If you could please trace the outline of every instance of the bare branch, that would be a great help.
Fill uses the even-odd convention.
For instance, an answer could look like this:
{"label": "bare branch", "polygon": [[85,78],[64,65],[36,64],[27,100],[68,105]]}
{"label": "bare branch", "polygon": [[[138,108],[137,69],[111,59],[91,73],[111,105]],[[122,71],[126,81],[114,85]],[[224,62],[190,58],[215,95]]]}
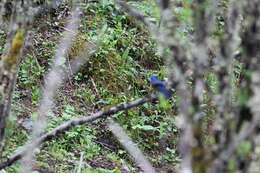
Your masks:
{"label": "bare branch", "polygon": [[64,77],[65,72],[64,71],[64,67],[66,59],[67,54],[71,43],[76,34],[74,33],[78,30],[79,22],[80,9],[81,8],[77,7],[72,11],[72,15],[67,27],[69,31],[74,31],[72,32],[65,31],[63,34],[63,38],[60,42],[60,44],[55,54],[50,71],[46,77],[45,82],[45,87],[43,88],[42,99],[41,99],[36,122],[35,121],[32,134],[32,138],[28,146],[30,146],[27,151],[22,162],[22,171],[26,173],[31,171],[32,166],[33,154],[34,149],[39,145],[35,142],[36,140],[44,130],[46,126],[46,118],[47,114],[51,111],[53,104],[53,97],[60,86]]}
{"label": "bare branch", "polygon": [[[0,11],[1,15],[0,19],[1,23],[0,25],[6,29],[8,28],[7,38],[6,42],[0,63],[0,124],[0,156],[3,144],[4,146],[5,130],[10,111],[11,100],[15,86],[18,73],[18,65],[20,62],[20,58],[23,51],[23,46],[24,38],[26,38],[29,25],[34,17],[36,16],[38,11],[34,13],[31,8],[32,4],[32,1],[26,1],[23,5],[22,1],[16,2],[5,0],[1,3]],[[50,4],[59,4],[61,0],[55,0]],[[19,40],[16,39],[17,34],[20,34],[22,38]],[[7,23],[7,26],[4,24]],[[13,52],[17,52],[16,54]]]}
{"label": "bare branch", "polygon": [[150,26],[151,24],[143,14],[142,14],[138,11],[128,5],[124,2],[119,0],[115,0],[115,2],[121,6],[130,16],[132,16],[137,19],[141,21],[145,24]]}
{"label": "bare branch", "polygon": [[[157,98],[153,95],[147,97],[135,100],[127,104],[120,104],[116,106],[94,113],[89,116],[81,118],[74,118],[58,126],[57,127],[36,139],[35,139],[34,143],[39,144],[39,145],[44,142],[51,139],[59,134],[64,132],[74,126],[84,124],[98,119],[108,117],[106,116],[112,115],[120,111],[127,110],[129,109],[145,103],[148,102],[155,101]],[[6,167],[11,165],[16,161],[22,158],[25,154],[32,144],[27,144],[29,145],[24,146],[21,150],[16,153],[8,158],[5,162],[0,163],[0,170],[5,168]]]}
{"label": "bare branch", "polygon": [[145,24],[145,25],[149,31],[151,35],[155,40],[159,40],[162,41],[163,39],[163,37],[161,37],[161,32],[159,35],[159,28],[154,24],[147,19],[147,17],[146,17],[141,13],[137,10],[131,7],[131,6],[124,2],[119,0],[113,0],[122,7],[126,13],[127,13],[131,16],[140,21],[144,24]]}
{"label": "bare branch", "polygon": [[108,124],[109,128],[119,141],[129,153],[134,158],[136,162],[140,167],[143,171],[145,173],[156,173],[155,169],[152,166],[150,162],[146,159],[144,155],[141,151],[134,143],[131,138],[130,138],[119,124],[112,120],[110,120]]}

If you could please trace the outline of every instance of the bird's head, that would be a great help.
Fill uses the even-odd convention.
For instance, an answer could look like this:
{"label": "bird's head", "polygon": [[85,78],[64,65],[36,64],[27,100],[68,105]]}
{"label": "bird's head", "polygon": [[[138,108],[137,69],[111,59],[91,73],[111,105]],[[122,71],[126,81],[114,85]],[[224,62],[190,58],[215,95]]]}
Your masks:
{"label": "bird's head", "polygon": [[153,88],[159,85],[163,85],[163,81],[162,81],[159,79],[158,79],[156,74],[152,74],[152,76],[151,74],[149,78],[150,80],[150,84]]}
{"label": "bird's head", "polygon": [[151,74],[149,78],[151,83],[154,81],[158,80],[157,75],[156,74],[152,74],[152,76]]}

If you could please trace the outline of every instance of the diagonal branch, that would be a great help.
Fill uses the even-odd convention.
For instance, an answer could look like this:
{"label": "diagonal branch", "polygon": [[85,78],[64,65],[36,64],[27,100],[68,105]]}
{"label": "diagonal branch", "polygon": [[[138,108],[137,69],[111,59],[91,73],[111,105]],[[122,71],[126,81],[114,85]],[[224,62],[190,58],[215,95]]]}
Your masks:
{"label": "diagonal branch", "polygon": [[151,24],[143,14],[131,7],[124,2],[123,2],[119,0],[115,0],[115,2],[121,6],[130,16],[132,16],[137,19],[141,21],[145,24],[149,26],[151,25]]}
{"label": "diagonal branch", "polygon": [[[64,31],[63,35],[63,39],[61,39],[59,46],[52,61],[52,66],[49,73],[45,78],[45,87],[41,89],[43,89],[42,97],[38,111],[37,119],[34,124],[32,135],[32,139],[28,142],[30,147],[26,152],[25,156],[22,161],[22,172],[30,172],[32,165],[33,155],[32,151],[37,147],[38,143],[34,142],[40,135],[44,130],[46,126],[47,121],[46,120],[46,113],[50,112],[53,105],[53,97],[59,87],[62,83],[64,72],[63,67],[65,60],[66,55],[71,45],[72,41],[75,36],[75,32]],[[79,24],[80,7],[74,7],[74,11],[73,9],[72,12],[71,18],[67,26],[68,29],[72,31],[77,31]]]}
{"label": "diagonal branch", "polygon": [[108,124],[109,126],[109,128],[119,141],[124,147],[132,156],[143,171],[145,173],[156,173],[155,169],[153,167],[150,162],[146,159],[144,155],[141,151],[134,143],[131,138],[130,138],[119,124],[112,120],[110,120]]}
{"label": "diagonal branch", "polygon": [[[120,104],[104,110],[102,110],[92,114],[89,116],[81,118],[74,118],[58,126],[49,132],[46,133],[41,136],[34,141],[35,143],[40,144],[51,139],[59,134],[64,132],[73,127],[74,126],[84,124],[98,119],[108,117],[106,116],[112,115],[120,111],[127,110],[134,107],[144,104],[144,103],[154,101],[158,99],[153,95],[139,99],[135,100],[126,104]],[[22,149],[11,156],[5,161],[1,163],[0,164],[0,170],[12,165],[13,163],[22,158],[28,149],[29,148],[31,148],[31,145],[26,145],[26,146],[22,148]]]}

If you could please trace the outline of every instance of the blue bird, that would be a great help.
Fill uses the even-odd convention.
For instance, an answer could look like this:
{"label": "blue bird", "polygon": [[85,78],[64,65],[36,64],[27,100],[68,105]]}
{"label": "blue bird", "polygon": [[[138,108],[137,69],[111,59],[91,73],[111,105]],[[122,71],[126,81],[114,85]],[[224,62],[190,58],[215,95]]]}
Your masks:
{"label": "blue bird", "polygon": [[158,79],[156,74],[152,74],[149,78],[150,78],[150,83],[153,88],[164,96],[165,99],[169,99],[172,95],[172,93],[167,89],[166,88],[164,84],[164,82],[159,79]]}

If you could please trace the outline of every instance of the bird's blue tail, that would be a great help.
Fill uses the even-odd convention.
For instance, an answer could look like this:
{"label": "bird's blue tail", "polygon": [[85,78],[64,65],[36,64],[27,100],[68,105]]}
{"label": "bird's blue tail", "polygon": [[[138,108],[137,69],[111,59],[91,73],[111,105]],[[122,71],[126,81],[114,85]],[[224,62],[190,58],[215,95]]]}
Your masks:
{"label": "bird's blue tail", "polygon": [[172,95],[172,93],[170,91],[166,89],[164,85],[158,85],[156,88],[157,91],[163,95],[165,99],[169,99]]}

